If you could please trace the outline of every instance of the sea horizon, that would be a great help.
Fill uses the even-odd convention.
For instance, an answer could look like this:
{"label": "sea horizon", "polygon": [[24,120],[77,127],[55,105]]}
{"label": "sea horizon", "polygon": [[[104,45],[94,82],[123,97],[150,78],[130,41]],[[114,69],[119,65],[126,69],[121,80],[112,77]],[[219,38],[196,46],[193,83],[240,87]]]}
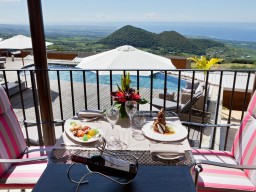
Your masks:
{"label": "sea horizon", "polygon": [[[193,37],[198,38],[206,38],[224,40],[239,41],[252,42],[256,42],[256,22],[105,22],[103,23],[96,22],[85,23],[66,23],[68,24],[60,23],[52,23],[45,24],[45,34],[52,29],[57,30],[60,28],[63,30],[71,30],[79,32],[87,31],[105,31],[105,34],[108,35],[126,25],[131,25],[155,33],[160,33],[164,31],[175,31],[185,36]],[[0,24],[0,27],[9,28],[11,26],[20,27],[24,29],[29,31],[29,26],[24,24]]]}

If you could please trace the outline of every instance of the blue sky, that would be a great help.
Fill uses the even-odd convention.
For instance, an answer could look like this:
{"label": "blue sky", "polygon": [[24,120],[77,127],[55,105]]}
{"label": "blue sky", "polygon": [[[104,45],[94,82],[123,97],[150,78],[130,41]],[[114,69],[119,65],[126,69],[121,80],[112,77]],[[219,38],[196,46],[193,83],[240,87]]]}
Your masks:
{"label": "blue sky", "polygon": [[[125,0],[42,0],[44,20],[44,24],[75,24],[98,23],[121,22],[125,24],[129,24],[132,22],[256,22],[256,13],[255,9],[256,5],[256,0]],[[28,18],[27,3],[26,0],[0,0],[0,24],[29,24]]]}

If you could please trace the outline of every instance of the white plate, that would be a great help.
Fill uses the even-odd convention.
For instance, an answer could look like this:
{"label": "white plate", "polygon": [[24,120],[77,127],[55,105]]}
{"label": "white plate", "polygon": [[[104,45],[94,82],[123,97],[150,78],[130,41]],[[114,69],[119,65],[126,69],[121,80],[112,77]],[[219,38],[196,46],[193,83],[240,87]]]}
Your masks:
{"label": "white plate", "polygon": [[[66,133],[69,137],[75,141],[82,143],[90,143],[94,142],[98,140],[102,137],[103,133],[102,130],[98,129],[98,128],[91,125],[87,123],[75,120],[69,120],[71,121],[66,121],[64,127]],[[99,134],[98,134],[94,137],[88,140],[89,141],[84,141],[78,137],[75,137],[71,131],[69,130],[70,128],[70,122],[75,122],[82,125],[86,126],[90,126],[93,129],[97,129],[99,132]]]}
{"label": "white plate", "polygon": [[159,158],[165,160],[173,160],[178,159],[182,156],[180,155],[174,156],[168,155],[170,156],[166,155],[155,155]]}
{"label": "white plate", "polygon": [[184,140],[187,136],[188,132],[186,128],[180,124],[175,123],[166,121],[166,123],[173,128],[175,132],[174,134],[166,135],[158,133],[153,130],[153,122],[150,122],[146,124],[142,127],[142,131],[145,136],[151,139],[158,141],[167,142],[180,141]]}

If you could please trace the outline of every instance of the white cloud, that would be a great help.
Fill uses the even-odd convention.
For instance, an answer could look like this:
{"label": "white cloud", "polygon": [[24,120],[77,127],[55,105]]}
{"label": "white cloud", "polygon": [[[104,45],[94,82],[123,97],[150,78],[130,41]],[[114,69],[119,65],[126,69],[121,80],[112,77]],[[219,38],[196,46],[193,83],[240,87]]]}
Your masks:
{"label": "white cloud", "polygon": [[154,12],[147,12],[149,13],[144,13],[144,18],[152,18],[157,17],[157,14]]}
{"label": "white cloud", "polygon": [[101,12],[96,15],[96,19],[101,21],[106,20],[108,20],[112,18],[112,16],[110,15],[108,15],[104,13]]}
{"label": "white cloud", "polygon": [[22,0],[0,0],[0,2],[20,2]]}

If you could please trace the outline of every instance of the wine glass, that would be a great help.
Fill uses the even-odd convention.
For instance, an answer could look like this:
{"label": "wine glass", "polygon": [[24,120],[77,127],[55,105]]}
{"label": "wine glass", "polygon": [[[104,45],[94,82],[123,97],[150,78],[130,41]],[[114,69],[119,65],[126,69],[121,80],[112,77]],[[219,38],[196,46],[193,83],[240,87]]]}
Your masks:
{"label": "wine glass", "polygon": [[106,115],[107,121],[111,124],[112,128],[112,129],[107,131],[106,137],[107,145],[107,149],[114,150],[121,150],[122,148],[121,142],[120,141],[120,137],[119,133],[117,129],[115,129],[116,122],[118,121],[119,117],[119,109],[117,107],[113,106],[112,107],[106,110]]}
{"label": "wine glass", "polygon": [[131,129],[133,127],[132,124],[132,119],[137,110],[137,102],[133,100],[129,100],[131,101],[126,101],[125,104],[125,109],[127,114],[128,114],[130,121],[130,125]]}
{"label": "wine glass", "polygon": [[[142,111],[137,111],[134,116],[133,118],[133,122],[134,121],[136,125],[136,129],[141,129],[146,122],[146,117]],[[134,126],[134,128],[133,137],[137,140],[141,141],[146,139],[145,138],[143,134],[139,131],[136,131],[135,128]]]}
{"label": "wine glass", "polygon": [[[132,135],[134,139],[139,140],[143,140],[144,138],[144,136],[140,133],[136,131],[133,127],[133,121],[132,121],[134,116],[137,111],[137,102],[133,100],[129,101],[126,101],[125,104],[125,109],[127,114],[128,114],[130,121],[130,126],[132,129]],[[143,136],[143,138],[140,137]]]}

